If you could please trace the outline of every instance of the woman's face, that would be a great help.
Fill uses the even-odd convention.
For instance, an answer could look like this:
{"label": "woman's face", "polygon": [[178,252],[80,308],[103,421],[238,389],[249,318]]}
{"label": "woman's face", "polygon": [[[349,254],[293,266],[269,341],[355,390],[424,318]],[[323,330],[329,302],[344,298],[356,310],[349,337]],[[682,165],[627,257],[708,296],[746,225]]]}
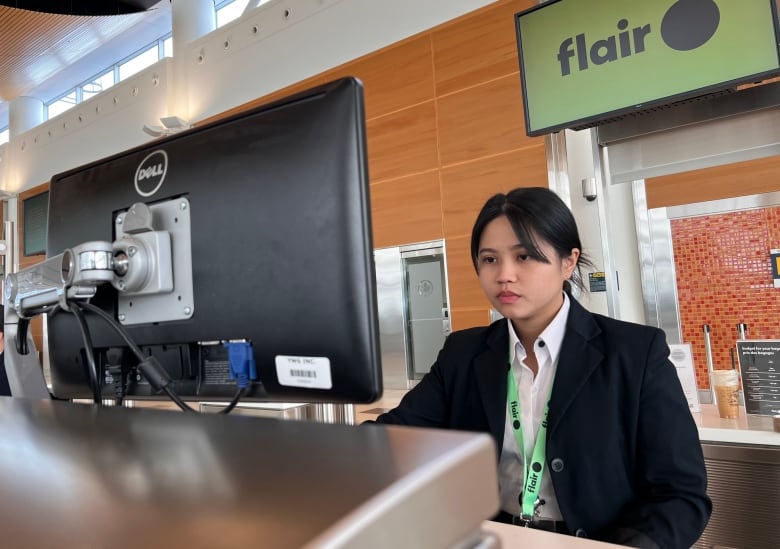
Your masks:
{"label": "woman's face", "polygon": [[479,282],[491,305],[504,316],[512,320],[517,331],[534,337],[546,327],[561,307],[563,301],[562,290],[564,281],[571,277],[580,253],[576,247],[566,258],[559,258],[554,248],[548,243],[541,240],[537,242],[539,249],[550,262],[546,263],[532,259],[521,244],[506,216],[501,216],[487,224],[481,236],[477,260]]}

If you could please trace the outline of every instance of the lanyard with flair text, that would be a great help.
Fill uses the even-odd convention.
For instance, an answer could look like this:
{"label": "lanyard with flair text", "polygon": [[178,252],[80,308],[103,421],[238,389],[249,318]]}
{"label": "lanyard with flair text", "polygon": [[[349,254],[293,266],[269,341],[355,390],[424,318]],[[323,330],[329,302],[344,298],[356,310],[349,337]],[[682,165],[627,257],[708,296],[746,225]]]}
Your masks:
{"label": "lanyard with flair text", "polygon": [[547,420],[549,408],[549,395],[533,449],[530,468],[525,452],[520,414],[518,389],[510,363],[508,371],[508,408],[512,423],[513,430],[520,452],[524,459],[524,467],[525,471],[524,488],[522,496],[522,515],[524,519],[529,520],[533,518],[537,505],[541,482],[546,460],[546,442]]}

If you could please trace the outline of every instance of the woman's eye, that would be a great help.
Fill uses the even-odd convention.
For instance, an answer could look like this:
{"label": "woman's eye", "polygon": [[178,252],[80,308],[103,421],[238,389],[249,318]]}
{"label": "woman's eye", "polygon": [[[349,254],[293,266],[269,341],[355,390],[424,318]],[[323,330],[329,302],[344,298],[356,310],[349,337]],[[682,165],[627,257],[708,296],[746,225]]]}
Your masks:
{"label": "woman's eye", "polygon": [[496,259],[494,257],[490,256],[483,256],[481,259],[481,263],[486,264],[490,264],[495,263]]}
{"label": "woman's eye", "polygon": [[520,261],[526,261],[531,257],[527,254],[520,254],[517,256]]}

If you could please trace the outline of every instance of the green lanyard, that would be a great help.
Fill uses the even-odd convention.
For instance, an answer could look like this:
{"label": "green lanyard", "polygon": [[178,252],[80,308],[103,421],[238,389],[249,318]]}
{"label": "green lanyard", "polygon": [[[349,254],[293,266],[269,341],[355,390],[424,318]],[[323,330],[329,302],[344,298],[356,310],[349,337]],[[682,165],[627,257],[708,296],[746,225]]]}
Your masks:
{"label": "green lanyard", "polygon": [[[547,420],[549,408],[549,396],[545,408],[534,446],[530,469],[525,453],[520,415],[518,390],[510,362],[508,373],[508,409],[512,422],[512,426],[519,450],[524,459],[525,476],[522,500],[522,517],[527,520],[532,520],[539,500],[539,492],[546,463],[546,442]],[[552,391],[551,385],[550,396]]]}

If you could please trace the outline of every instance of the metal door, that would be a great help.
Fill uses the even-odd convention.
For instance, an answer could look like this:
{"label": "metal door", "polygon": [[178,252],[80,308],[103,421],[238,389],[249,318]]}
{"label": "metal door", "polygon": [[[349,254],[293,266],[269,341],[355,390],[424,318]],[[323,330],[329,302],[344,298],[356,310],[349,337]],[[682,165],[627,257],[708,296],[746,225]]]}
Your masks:
{"label": "metal door", "polygon": [[443,244],[439,242],[429,243],[402,248],[401,253],[405,280],[404,289],[406,306],[407,376],[409,380],[419,379],[428,372],[451,329],[447,292],[445,258]]}

